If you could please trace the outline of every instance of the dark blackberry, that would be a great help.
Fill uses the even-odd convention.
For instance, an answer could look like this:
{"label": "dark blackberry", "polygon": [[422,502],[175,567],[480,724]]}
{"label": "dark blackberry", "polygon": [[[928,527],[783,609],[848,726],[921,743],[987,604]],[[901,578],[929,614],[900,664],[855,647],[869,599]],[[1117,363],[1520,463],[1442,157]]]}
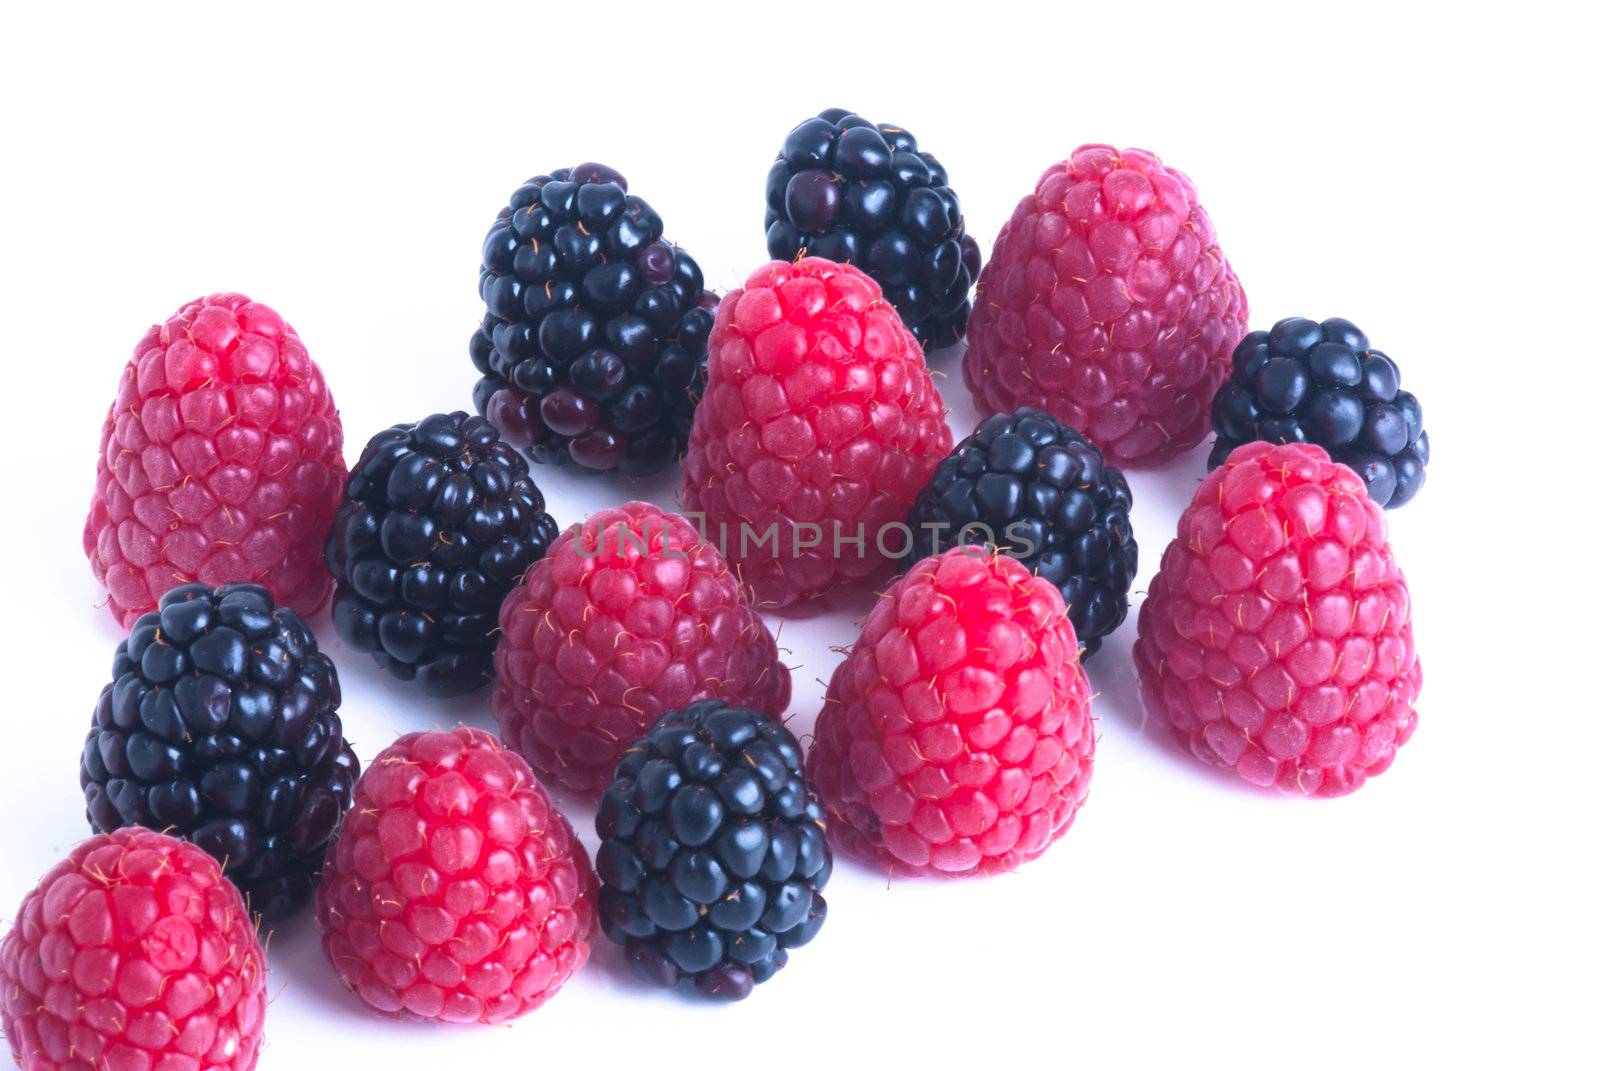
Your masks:
{"label": "dark blackberry", "polygon": [[1106,463],[1100,450],[1075,431],[1037,408],[1018,408],[1014,413],[989,416],[942,461],[917,499],[908,521],[913,535],[907,565],[957,544],[998,546],[1060,589],[1085,657],[1097,652],[1102,640],[1120,625],[1128,611],[1128,593],[1137,570],[1138,552],[1130,520],[1131,492],[1120,470]]}
{"label": "dark blackberry", "polygon": [[535,460],[646,475],[674,462],[685,450],[693,412],[704,384],[704,364],[716,297],[705,291],[700,267],[684,251],[664,241],[662,219],[641,199],[628,193],[625,178],[605,165],[588,163],[530,179],[514,192],[485,239],[479,289],[488,311],[469,348],[482,377],[473,392],[476,405],[514,445],[529,448]]}
{"label": "dark blackberry", "polygon": [[416,423],[396,425],[372,437],[352,471],[323,552],[336,583],[331,615],[341,637],[355,649],[371,653],[377,662],[400,680],[415,681],[431,695],[448,696],[469,692],[490,680],[501,601],[559,534],[525,462],[485,418],[460,412],[432,415]]}
{"label": "dark blackberry", "polygon": [[804,254],[855,265],[873,276],[924,348],[948,346],[963,337],[971,307],[969,294],[982,260],[976,241],[965,233],[962,209],[943,168],[932,154],[918,151],[915,137],[903,128],[870,122],[844,109],[830,109],[792,129],[767,177],[765,223],[769,256],[786,262]]}
{"label": "dark blackberry", "polygon": [[1269,330],[1246,334],[1232,356],[1232,374],[1215,395],[1211,417],[1217,437],[1207,465],[1214,470],[1241,443],[1259,440],[1275,443],[1309,442],[1324,447],[1334,461],[1347,465],[1361,476],[1375,502],[1387,508],[1402,506],[1422,488],[1430,451],[1419,402],[1410,392],[1399,389],[1400,373],[1392,359],[1371,348],[1366,335],[1348,320],[1333,318],[1319,323],[1302,317],[1281,320]]}
{"label": "dark blackberry", "polygon": [[102,689],[81,758],[80,775],[90,824],[97,833],[137,824],[189,839],[218,859],[257,913],[270,922],[287,918],[307,901],[318,878],[329,842],[350,802],[359,762],[341,732],[339,683],[333,663],[319,651],[312,632],[294,610],[275,606],[267,589],[248,583],[215,588],[190,583],[167,591],[156,610],[140,616],[114,656],[111,682]]}
{"label": "dark blackberry", "polygon": [[827,906],[821,894],[833,868],[820,803],[804,773],[800,745],[785,726],[757,712],[708,699],[665,714],[620,760],[615,778],[602,797],[595,823],[602,840],[597,857],[602,930],[623,947],[632,970],[649,983],[693,989],[708,996],[739,999],[786,964],[789,950],[811,941],[824,922]]}

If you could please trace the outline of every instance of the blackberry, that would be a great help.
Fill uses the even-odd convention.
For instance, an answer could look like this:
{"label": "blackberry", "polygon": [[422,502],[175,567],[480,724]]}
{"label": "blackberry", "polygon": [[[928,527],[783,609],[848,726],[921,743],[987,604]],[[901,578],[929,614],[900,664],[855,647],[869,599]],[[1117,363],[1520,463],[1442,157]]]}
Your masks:
{"label": "blackberry", "polygon": [[911,550],[906,566],[956,544],[996,545],[1060,589],[1085,657],[1091,655],[1127,615],[1129,589],[1137,571],[1138,551],[1130,521],[1131,493],[1122,472],[1105,462],[1100,449],[1044,411],[1023,407],[1012,413],[989,416],[942,461],[917,499],[910,516]]}
{"label": "blackberry", "polygon": [[482,377],[474,390],[474,403],[514,445],[529,448],[535,460],[641,475],[660,470],[683,454],[696,402],[704,386],[704,363],[716,299],[704,289],[702,273],[693,258],[664,240],[662,220],[645,201],[628,193],[624,176],[603,165],[588,163],[530,179],[515,191],[485,238],[479,289],[488,311],[469,348]]}
{"label": "blackberry", "polygon": [[769,256],[787,262],[803,254],[856,265],[880,283],[885,295],[925,349],[948,346],[963,337],[971,307],[969,294],[982,260],[975,240],[965,233],[961,206],[943,167],[931,153],[918,151],[915,136],[900,127],[872,123],[844,109],[830,109],[792,129],[767,177],[765,226]]}
{"label": "blackberry", "polygon": [[789,950],[811,941],[826,919],[826,904],[821,894],[833,868],[820,803],[804,773],[800,746],[788,728],[755,711],[708,699],[665,714],[619,761],[615,779],[602,796],[595,823],[602,840],[597,856],[602,930],[625,949],[630,968],[643,980],[665,986],[678,985],[710,996],[739,999],[786,964]]}
{"label": "blackberry", "polygon": [[353,648],[366,652],[398,679],[416,682],[431,695],[450,696],[469,692],[490,680],[501,601],[559,534],[525,462],[484,417],[457,412],[393,426],[371,438],[353,469],[323,552],[337,584],[331,614],[340,636]]}
{"label": "blackberry", "polygon": [[156,610],[140,616],[115,653],[111,682],[102,689],[81,758],[80,777],[91,827],[100,833],[135,824],[168,832],[195,843],[223,863],[224,871],[265,920],[287,918],[307,901],[320,874],[327,846],[351,800],[359,765],[342,732],[338,675],[302,618],[288,607],[276,607],[265,587],[234,583],[214,589],[191,583],[167,591]]}
{"label": "blackberry", "polygon": [[1430,451],[1419,402],[1410,392],[1399,389],[1400,372],[1389,356],[1371,348],[1366,335],[1349,320],[1334,318],[1319,323],[1305,318],[1287,318],[1267,330],[1247,334],[1232,354],[1232,374],[1215,395],[1211,411],[1216,440],[1207,465],[1216,469],[1241,443],[1258,440],[1279,444],[1309,442],[1323,447],[1333,460],[1355,469],[1378,505],[1393,509],[1409,501],[1423,485]]}

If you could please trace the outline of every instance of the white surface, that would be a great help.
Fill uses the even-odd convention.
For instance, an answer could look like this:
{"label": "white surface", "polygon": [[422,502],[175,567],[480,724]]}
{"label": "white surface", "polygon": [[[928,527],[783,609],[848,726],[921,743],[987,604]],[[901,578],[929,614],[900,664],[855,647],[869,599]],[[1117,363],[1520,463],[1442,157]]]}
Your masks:
{"label": "white surface", "polygon": [[[265,1068],[677,1066],[942,1065],[1004,1050],[1016,1065],[1240,1067],[1427,1064],[1569,1066],[1594,1060],[1595,939],[1594,531],[1570,503],[1592,498],[1593,469],[1572,439],[1594,404],[1594,207],[1593,78],[1576,29],[1525,3],[1492,24],[1454,6],[1436,22],[1400,9],[1225,14],[1213,6],[1044,5],[1026,19],[993,2],[966,13],[787,4],[773,11],[672,4],[641,14],[530,4],[466,18],[456,6],[350,13],[196,6],[151,22],[133,7],[9,9],[0,42],[7,161],[0,176],[0,297],[5,313],[3,666],[8,684],[0,771],[0,915],[86,831],[75,773],[78,750],[118,637],[78,546],[100,423],[122,365],[144,328],[197,294],[235,288],[270,303],[298,328],[341,404],[350,459],[379,427],[469,403],[479,241],[503,200],[526,176],[595,157],[621,169],[723,291],[762,261],[762,177],[789,126],[835,104],[906,125],[947,165],[983,251],[1042,168],[1088,140],[1149,147],[1194,178],[1262,327],[1285,315],[1350,316],[1399,362],[1423,404],[1436,458],[1420,498],[1391,518],[1397,554],[1411,582],[1424,676],[1420,728],[1390,771],[1342,801],[1266,796],[1197,767],[1144,727],[1130,666],[1132,619],[1090,664],[1101,736],[1093,793],[1074,829],[1041,860],[1003,879],[899,882],[842,861],[821,936],[741,1006],[708,1006],[636,989],[603,939],[587,968],[546,1008],[504,1030],[394,1025],[372,1017],[333,980],[307,916],[275,935]],[[404,730],[490,721],[485,697],[444,705],[411,694],[338,644],[324,616],[314,624],[342,670],[346,730],[366,759]],[[1166,471],[1132,474],[1143,591],[1204,464],[1203,446]],[[794,727],[809,730],[851,614],[783,625],[795,670]],[[669,502],[674,482],[586,481],[536,470],[561,523],[626,496]],[[974,419],[952,352],[937,358],[958,436]],[[570,810],[592,849],[588,808]]]}

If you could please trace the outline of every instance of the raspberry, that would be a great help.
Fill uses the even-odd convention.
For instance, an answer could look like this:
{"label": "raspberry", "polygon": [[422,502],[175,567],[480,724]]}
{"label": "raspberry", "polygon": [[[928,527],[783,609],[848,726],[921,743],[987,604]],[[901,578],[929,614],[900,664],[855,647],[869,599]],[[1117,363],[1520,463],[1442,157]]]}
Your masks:
{"label": "raspberry", "polygon": [[722,556],[686,519],[641,501],[598,512],[561,536],[502,605],[494,707],[504,739],[546,777],[583,796],[596,796],[608,785],[621,755],[665,712],[709,697],[752,707],[776,718],[787,707],[792,683],[771,636]]}
{"label": "raspberry", "polygon": [[988,414],[1026,405],[1044,409],[1097,443],[1111,462],[1126,467],[1155,466],[1195,446],[1207,431],[1208,408],[1228,369],[1228,357],[1246,330],[1247,302],[1189,179],[1148,152],[1088,144],[1046,171],[1003,228],[979,280],[963,374],[981,413]]}
{"label": "raspberry", "polygon": [[266,586],[278,602],[308,617],[326,603],[332,583],[319,552],[344,480],[342,425],[322,376],[295,332],[273,310],[238,294],[217,294],[188,303],[162,325],[151,327],[135,349],[103,427],[96,485],[82,541],[95,575],[108,589],[110,610],[128,628],[170,588],[197,580],[211,587],[242,580]]}
{"label": "raspberry", "polygon": [[697,410],[684,470],[683,495],[690,510],[698,510],[763,607],[783,608],[818,602],[844,586],[859,588],[885,575],[910,539],[904,524],[908,509],[951,444],[943,400],[929,375],[920,348],[873,280],[854,267],[809,256],[797,263],[769,263],[723,300],[712,334],[707,395]]}
{"label": "raspberry", "polygon": [[500,1022],[531,1011],[550,998],[587,959],[594,923],[595,880],[585,851],[522,759],[485,732],[463,727],[452,731],[405,734],[373,760],[356,785],[354,807],[341,829],[315,902],[325,951],[343,981],[375,1011],[409,1018],[458,1022]]}
{"label": "raspberry", "polygon": [[904,128],[870,122],[843,109],[830,109],[792,129],[767,177],[766,239],[769,257],[784,262],[806,254],[860,266],[878,282],[919,343],[935,348],[948,346],[963,337],[971,307],[968,295],[982,263],[978,245],[966,232],[959,199],[950,187],[945,170],[933,154],[918,151],[916,138]]}
{"label": "raspberry", "polygon": [[822,807],[803,772],[800,745],[786,727],[760,713],[709,699],[666,714],[624,756],[596,814],[596,827],[603,840],[595,861],[601,881],[600,906],[604,933],[625,948],[631,969],[644,980],[664,986],[678,985],[720,998],[740,999],[787,964],[789,950],[807,944],[823,926],[828,908],[821,894],[831,873],[832,861],[825,837]]}
{"label": "raspberry", "polygon": [[499,608],[504,597],[555,538],[558,530],[524,461],[485,418],[459,413],[431,415],[414,424],[395,425],[373,437],[356,464],[325,546],[325,557],[338,583],[331,615],[342,639],[402,680],[415,680],[424,691],[437,696],[457,696],[486,684],[491,674]]}
{"label": "raspberry", "polygon": [[0,943],[0,1023],[21,1071],[84,1071],[88,1069],[178,1071],[248,1071],[257,1064],[267,1000],[265,959],[244,901],[213,859],[196,846],[151,830],[131,828],[90,837],[50,870],[23,901],[15,925]]}
{"label": "raspberry", "polygon": [[1137,572],[1138,551],[1130,522],[1131,493],[1121,471],[1106,464],[1098,448],[1042,411],[1024,408],[1013,414],[997,414],[988,418],[943,461],[919,496],[910,517],[915,558],[921,559],[953,545],[995,545],[1059,588],[1086,659],[1099,649],[1102,639],[1122,624],[1128,610],[1128,591]]}
{"label": "raspberry", "polygon": [[286,918],[305,904],[320,873],[327,845],[350,800],[359,765],[342,732],[336,670],[300,617],[288,608],[275,608],[264,588],[236,583],[214,590],[196,584],[175,588],[163,595],[159,611],[143,615],[115,654],[111,681],[102,689],[79,767],[91,827],[100,833],[131,824],[163,829],[198,844],[221,862],[252,908],[270,922]]}
{"label": "raspberry", "polygon": [[1095,744],[1088,684],[1078,662],[1076,637],[1058,589],[1007,556],[958,547],[918,563],[884,595],[868,616],[861,638],[834,673],[818,720],[807,766],[825,805],[835,846],[890,869],[894,873],[963,875],[1007,871],[1038,856],[1068,829],[1089,788]]}
{"label": "raspberry", "polygon": [[1331,461],[1320,446],[1252,443],[1242,446],[1206,477],[1182,516],[1140,613],[1134,654],[1146,707],[1202,760],[1232,769],[1252,784],[1329,797],[1353,791],[1391,764],[1396,750],[1414,732],[1421,671],[1414,650],[1408,589],[1388,544],[1383,514],[1351,469]]}
{"label": "raspberry", "polygon": [[1253,331],[1242,340],[1232,357],[1232,375],[1217,393],[1211,410],[1217,437],[1208,463],[1213,469],[1244,441],[1311,442],[1325,448],[1334,460],[1354,468],[1379,506],[1395,508],[1410,500],[1422,486],[1429,457],[1428,437],[1422,426],[1422,410],[1414,394],[1399,389],[1400,373],[1395,363],[1382,352],[1371,349],[1366,335],[1350,321],[1336,318],[1317,323],[1300,317],[1280,320],[1270,331]]}
{"label": "raspberry", "polygon": [[485,239],[479,289],[488,313],[471,341],[470,356],[483,377],[474,390],[475,405],[517,446],[529,446],[536,460],[595,470],[648,474],[676,461],[685,448],[692,411],[700,395],[715,296],[705,291],[700,269],[687,253],[663,240],[663,222],[645,201],[627,192],[626,178],[604,165],[587,163],[528,180],[514,192]]}

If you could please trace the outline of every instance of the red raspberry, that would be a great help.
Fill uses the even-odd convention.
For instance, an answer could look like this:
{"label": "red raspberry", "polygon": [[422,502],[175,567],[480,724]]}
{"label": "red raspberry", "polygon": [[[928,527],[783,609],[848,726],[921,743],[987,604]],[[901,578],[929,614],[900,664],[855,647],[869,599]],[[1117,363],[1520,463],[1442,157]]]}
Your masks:
{"label": "red raspberry", "polygon": [[1046,171],[1003,228],[980,278],[969,329],[963,375],[982,415],[1028,406],[1040,407],[1092,439],[1116,466],[1139,467],[1160,464],[1195,446],[1208,431],[1211,400],[1229,370],[1230,354],[1247,330],[1247,301],[1188,178],[1145,151],[1088,144]]}
{"label": "red raspberry", "polygon": [[353,802],[325,868],[315,901],[325,951],[343,981],[376,1011],[410,1018],[458,1022],[499,1022],[530,1012],[549,998],[586,962],[595,925],[596,883],[587,854],[523,760],[486,732],[463,727],[450,732],[408,733],[378,755],[356,783]]}
{"label": "red raspberry", "polygon": [[1255,443],[1240,447],[1206,478],[1182,516],[1140,613],[1134,653],[1146,705],[1202,760],[1232,769],[1253,784],[1324,797],[1348,793],[1388,767],[1415,727],[1421,672],[1414,650],[1408,589],[1387,541],[1385,518],[1354,471],[1332,462],[1320,446]]}
{"label": "red raspberry", "polygon": [[754,590],[760,606],[782,608],[819,600],[845,585],[860,587],[887,573],[910,539],[884,526],[904,523],[916,495],[952,445],[943,402],[928,373],[921,348],[872,279],[854,267],[811,256],[796,263],[773,262],[758,269],[720,304],[709,347],[707,392],[697,408],[684,467],[684,498],[690,510],[703,512],[708,530]]}
{"label": "red raspberry", "polygon": [[82,539],[96,577],[108,588],[110,608],[126,628],[155,605],[165,590],[197,580],[213,588],[241,580],[269,588],[277,602],[309,617],[327,601],[333,583],[320,554],[345,478],[341,422],[321,374],[294,331],[272,309],[238,294],[216,294],[187,304],[163,324],[151,327],[136,348],[104,424],[95,490]]}
{"label": "red raspberry", "polygon": [[776,644],[718,550],[686,519],[641,501],[598,512],[561,536],[501,605],[494,708],[504,738],[545,777],[580,795],[597,796],[606,788],[623,753],[664,713],[703,699],[718,699],[777,717],[787,708],[791,690],[790,670],[779,660]]}
{"label": "red raspberry", "polygon": [[1089,788],[1095,744],[1087,681],[1078,663],[1076,636],[1058,589],[1009,557],[956,548],[918,563],[882,597],[866,621],[862,636],[831,679],[807,764],[829,816],[829,832],[837,847],[899,873],[960,875],[1006,871],[1036,857],[1068,829]]}
{"label": "red raspberry", "polygon": [[50,870],[23,902],[15,925],[0,944],[0,1019],[14,1059],[23,1071],[247,1071],[257,1064],[266,1007],[266,967],[256,931],[240,895],[211,856],[194,845],[148,829],[130,827],[88,838]]}

